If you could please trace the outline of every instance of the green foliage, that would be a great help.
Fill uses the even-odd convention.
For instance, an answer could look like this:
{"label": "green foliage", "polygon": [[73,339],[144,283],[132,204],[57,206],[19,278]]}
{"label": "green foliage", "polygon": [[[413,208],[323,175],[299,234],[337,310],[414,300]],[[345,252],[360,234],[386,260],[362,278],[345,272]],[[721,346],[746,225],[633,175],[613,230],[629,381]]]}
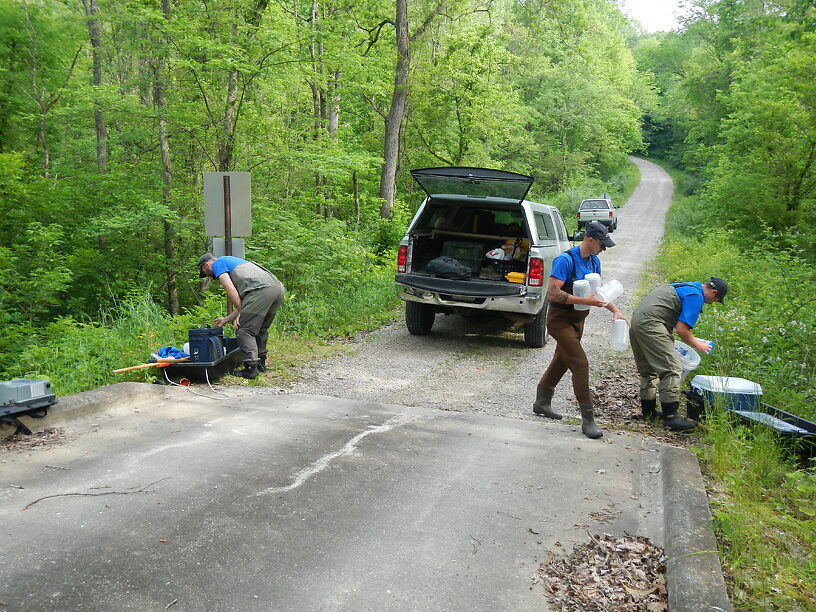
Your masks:
{"label": "green foliage", "polygon": [[788,447],[780,444],[780,440],[770,432],[739,425],[723,411],[708,413],[706,424],[706,447],[700,451],[711,480],[710,498],[715,529],[721,545],[721,553],[735,605],[739,609],[803,610],[812,608],[816,603],[813,593],[814,564],[812,554],[816,539],[812,526],[814,508],[816,504],[816,473],[811,469],[790,469],[793,462]]}
{"label": "green foliage", "polygon": [[[0,299],[0,309],[13,320],[24,318],[41,327],[58,317],[92,318],[141,286],[150,288],[153,299],[170,307],[174,290],[181,308],[196,304],[201,292],[185,271],[196,255],[209,247],[202,230],[201,173],[213,170],[251,170],[255,228],[248,248],[273,264],[300,296],[308,298],[357,283],[399,242],[410,214],[422,199],[407,171],[421,165],[470,164],[534,173],[543,198],[566,188],[599,190],[626,168],[626,154],[641,146],[637,121],[648,96],[624,41],[629,26],[606,0],[574,0],[544,9],[503,3],[485,6],[466,0],[447,6],[413,42],[406,118],[403,123],[397,199],[391,220],[379,219],[384,119],[393,92],[395,44],[391,6],[376,0],[348,7],[324,2],[312,16],[305,5],[215,0],[203,8],[196,0],[169,3],[99,0],[100,41],[92,48],[82,3],[0,1],[0,189],[10,215],[0,246],[25,283],[1,279],[10,294]],[[429,7],[411,5],[409,31],[418,34]],[[95,50],[100,85],[92,84]],[[333,280],[321,280],[326,269],[336,272]]]}
{"label": "green foliage", "polygon": [[816,34],[807,33],[795,41],[787,40],[775,46],[753,62],[740,64],[735,74],[729,97],[730,115],[722,124],[721,135],[723,140],[707,195],[724,224],[750,231],[762,226],[777,231],[799,224],[803,221],[810,222],[816,212],[816,165],[813,160],[816,149],[816,114],[812,102],[816,92],[816,83],[813,78],[813,66],[816,61]]}
{"label": "green foliage", "polygon": [[[630,164],[620,173],[613,175],[602,181],[598,178],[579,175],[571,177],[564,189],[559,192],[547,195],[542,194],[542,201],[555,206],[559,209],[567,224],[569,232],[578,228],[576,214],[578,206],[583,199],[600,196],[604,192],[610,195],[616,207],[621,208],[633,191],[639,181],[640,176],[635,164]],[[534,200],[539,196],[540,192],[535,189],[529,197]]]}
{"label": "green foliage", "polygon": [[661,268],[669,281],[707,280],[711,276],[724,277],[730,285],[725,305],[707,305],[694,331],[697,336],[716,341],[716,350],[703,360],[699,373],[741,377],[758,382],[763,386],[764,396],[769,403],[807,418],[813,418],[812,409],[816,396],[812,381],[816,378],[816,353],[813,349],[816,338],[816,299],[806,288],[816,286],[816,270],[811,266],[804,266],[795,254],[779,251],[773,243],[759,243],[747,249],[727,231],[709,229],[701,235],[689,238],[673,235],[660,256]]}
{"label": "green foliage", "polygon": [[651,97],[643,79],[634,69],[634,60],[624,38],[626,27],[619,13],[608,2],[571,1],[558,5],[538,2],[520,3],[513,8],[519,14],[518,23],[510,24],[510,51],[517,57],[512,66],[523,101],[530,109],[529,128],[536,142],[538,159],[530,163],[548,190],[559,191],[567,186],[573,176],[607,176],[622,171],[627,163],[626,154],[641,147],[640,121],[643,106],[651,106]]}
{"label": "green foliage", "polygon": [[[225,315],[226,298],[221,291],[212,291],[202,305],[190,308],[181,315],[173,317],[153,301],[147,292],[136,293],[93,320],[79,321],[69,316],[58,318],[46,326],[36,329],[26,324],[8,324],[0,343],[0,378],[41,377],[50,379],[57,395],[70,394],[126,380],[150,382],[157,376],[157,370],[149,368],[114,375],[111,370],[147,362],[158,348],[171,345],[180,348],[186,342],[188,329],[210,324],[216,317]],[[333,288],[327,282],[324,293],[307,299],[291,288],[271,330],[271,344],[275,343],[274,336],[286,335],[308,341],[352,334],[381,325],[393,315],[397,300],[393,284],[393,269],[385,266],[372,266],[367,277]]]}
{"label": "green foliage", "polygon": [[24,326],[10,329],[11,336],[18,338],[26,337],[26,341],[17,345],[14,351],[3,351],[4,358],[0,365],[0,376],[4,379],[23,377],[43,377],[51,380],[55,393],[62,395],[74,393],[125,380],[151,381],[157,372],[151,369],[138,370],[124,374],[113,374],[111,370],[147,362],[151,354],[162,346],[173,345],[180,347],[186,340],[186,329],[200,326],[210,317],[206,310],[194,309],[180,317],[171,317],[145,294],[127,300],[94,320],[81,321],[69,316],[57,318],[48,325],[35,331]]}
{"label": "green foliage", "polygon": [[[657,263],[667,281],[705,280],[712,275],[724,277],[730,285],[726,303],[705,306],[694,335],[715,341],[715,349],[694,373],[742,377],[762,384],[763,401],[813,421],[816,396],[812,382],[816,374],[813,346],[816,339],[816,303],[809,289],[816,285],[814,267],[804,264],[804,253],[781,249],[776,241],[719,227],[703,196],[678,198],[668,215],[666,239]],[[802,465],[796,446],[766,427],[749,427],[734,420],[721,406],[709,411],[704,426],[704,444],[699,450],[709,482],[714,523],[731,595],[738,609],[800,610],[813,608],[816,570],[812,556],[816,539],[812,526],[816,497],[816,472]]]}

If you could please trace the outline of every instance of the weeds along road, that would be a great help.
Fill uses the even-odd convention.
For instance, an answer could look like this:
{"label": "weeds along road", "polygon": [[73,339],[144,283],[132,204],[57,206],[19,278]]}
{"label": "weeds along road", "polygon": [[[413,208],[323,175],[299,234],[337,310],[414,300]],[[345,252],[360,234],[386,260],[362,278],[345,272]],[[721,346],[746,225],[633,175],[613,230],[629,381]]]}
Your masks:
{"label": "weeds along road", "polygon": [[[477,325],[466,322],[462,317],[437,315],[433,329],[428,336],[411,336],[401,320],[356,341],[351,353],[318,361],[289,392],[316,394],[402,405],[472,412],[522,419],[539,419],[530,412],[538,380],[548,364],[555,347],[551,339],[543,349],[529,349],[524,344],[520,325],[500,322]],[[662,168],[648,161],[631,158],[641,172],[641,182],[619,213],[618,229],[611,235],[617,245],[600,255],[604,282],[618,278],[626,292],[616,303],[625,315],[630,316],[634,308],[633,297],[649,262],[656,255],[663,233],[665,214],[671,202],[673,191],[672,179]],[[585,326],[584,347],[589,357],[593,379],[602,374],[601,370],[621,360],[609,348],[611,312],[594,308]],[[554,406],[566,416],[579,417],[568,373],[557,389]],[[604,423],[603,405],[597,407],[596,419]]]}

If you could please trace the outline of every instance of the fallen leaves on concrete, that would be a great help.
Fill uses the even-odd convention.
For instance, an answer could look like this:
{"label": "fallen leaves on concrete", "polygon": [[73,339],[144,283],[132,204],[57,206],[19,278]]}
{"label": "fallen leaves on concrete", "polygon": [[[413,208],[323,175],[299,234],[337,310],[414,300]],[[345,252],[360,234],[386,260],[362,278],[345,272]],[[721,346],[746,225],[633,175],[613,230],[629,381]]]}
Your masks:
{"label": "fallen leaves on concrete", "polygon": [[60,443],[64,440],[64,429],[59,427],[51,427],[33,433],[29,435],[13,435],[4,439],[0,440],[0,451],[7,451],[28,450],[48,447]]}
{"label": "fallen leaves on concrete", "polygon": [[628,611],[664,612],[669,608],[665,579],[665,557],[662,549],[655,546],[646,538],[635,536],[615,538],[607,534],[599,535],[590,534],[590,542],[576,545],[569,555],[561,556],[549,551],[549,560],[541,564],[533,582],[544,587],[549,602],[560,612]]}

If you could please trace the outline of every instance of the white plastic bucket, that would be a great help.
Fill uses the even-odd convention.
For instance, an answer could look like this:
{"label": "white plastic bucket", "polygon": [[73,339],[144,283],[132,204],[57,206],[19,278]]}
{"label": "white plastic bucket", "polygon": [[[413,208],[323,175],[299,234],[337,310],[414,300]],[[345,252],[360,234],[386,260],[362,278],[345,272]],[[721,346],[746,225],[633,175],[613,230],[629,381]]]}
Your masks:
{"label": "white plastic bucket", "polygon": [[584,276],[584,280],[588,281],[590,285],[590,295],[595,294],[601,285],[601,275],[597,273],[589,273]]}
{"label": "white plastic bucket", "polygon": [[675,341],[675,349],[679,356],[682,370],[681,375],[681,381],[684,380],[687,375],[699,366],[701,359],[699,354],[695,350],[684,343],[679,341]]}
{"label": "white plastic bucket", "polygon": [[618,351],[623,351],[627,349],[629,345],[629,327],[626,321],[622,319],[616,319],[612,324],[610,340],[610,345],[613,350]]}
{"label": "white plastic bucket", "polygon": [[[586,280],[576,280],[573,284],[573,295],[577,297],[588,297],[590,294],[590,283]],[[589,310],[590,306],[582,304],[574,304],[574,310]]]}
{"label": "white plastic bucket", "polygon": [[612,280],[600,287],[597,292],[597,297],[605,302],[612,302],[623,293],[623,287],[619,280]]}

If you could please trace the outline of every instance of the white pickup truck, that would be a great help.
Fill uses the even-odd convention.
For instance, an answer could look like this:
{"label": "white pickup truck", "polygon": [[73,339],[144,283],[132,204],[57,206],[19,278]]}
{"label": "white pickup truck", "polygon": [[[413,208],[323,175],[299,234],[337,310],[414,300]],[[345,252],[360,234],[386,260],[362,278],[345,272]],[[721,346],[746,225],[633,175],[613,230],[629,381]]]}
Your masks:
{"label": "white pickup truck", "polygon": [[608,194],[604,193],[601,198],[596,198],[586,199],[582,201],[579,207],[577,215],[578,222],[577,223],[579,230],[584,228],[589,222],[597,221],[607,226],[608,230],[611,232],[617,229],[617,213]]}
{"label": "white pickup truck", "polygon": [[[547,340],[546,323],[548,305],[546,289],[553,258],[571,246],[564,221],[556,207],[524,199],[534,178],[512,172],[470,167],[419,168],[410,172],[427,194],[399,247],[396,280],[400,298],[405,301],[407,329],[413,335],[429,334],[437,314],[458,314],[468,318],[499,317],[523,324],[524,343],[531,348],[541,348]],[[461,270],[445,270],[438,267],[452,264],[460,264]]]}

